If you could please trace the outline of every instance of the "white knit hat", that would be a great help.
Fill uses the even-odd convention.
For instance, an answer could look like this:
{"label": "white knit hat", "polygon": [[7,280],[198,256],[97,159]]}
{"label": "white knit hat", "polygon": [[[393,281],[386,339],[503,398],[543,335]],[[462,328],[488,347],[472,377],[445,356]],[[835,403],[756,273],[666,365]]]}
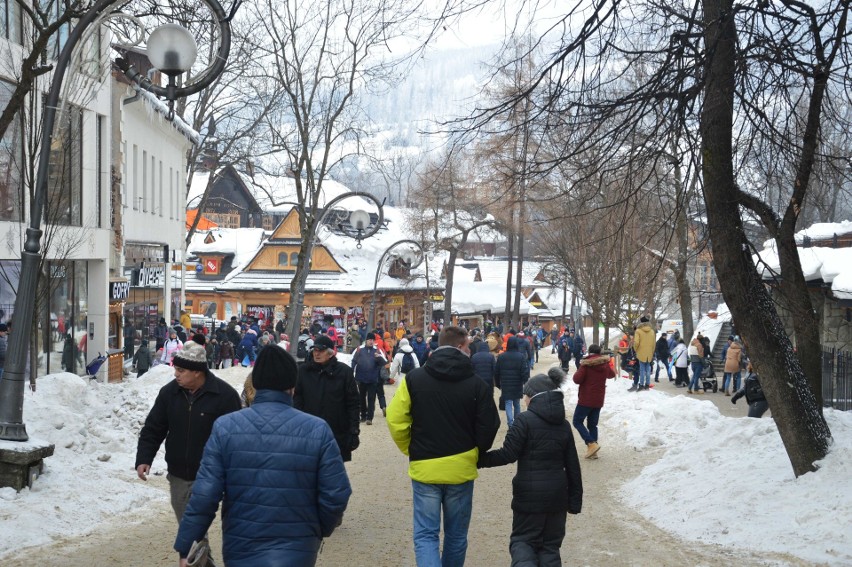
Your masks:
{"label": "white knit hat", "polygon": [[197,343],[192,341],[187,341],[183,346],[183,348],[179,350],[174,354],[173,361],[174,366],[190,370],[203,371],[208,371],[206,353],[205,348]]}

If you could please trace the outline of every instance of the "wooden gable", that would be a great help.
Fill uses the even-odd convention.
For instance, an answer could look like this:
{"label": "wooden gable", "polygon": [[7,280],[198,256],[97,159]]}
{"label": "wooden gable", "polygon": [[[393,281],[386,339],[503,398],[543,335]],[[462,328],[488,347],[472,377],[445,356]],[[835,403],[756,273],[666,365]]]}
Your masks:
{"label": "wooden gable", "polygon": [[[268,244],[261,248],[245,269],[246,273],[255,270],[295,272],[297,259],[300,248],[294,244]],[[328,250],[322,245],[314,246],[311,262],[311,272],[331,272],[344,273],[345,271],[336,261]]]}
{"label": "wooden gable", "polygon": [[301,240],[301,231],[298,212],[295,208],[291,208],[283,220],[279,224],[274,231],[269,240],[271,241],[278,240]]}

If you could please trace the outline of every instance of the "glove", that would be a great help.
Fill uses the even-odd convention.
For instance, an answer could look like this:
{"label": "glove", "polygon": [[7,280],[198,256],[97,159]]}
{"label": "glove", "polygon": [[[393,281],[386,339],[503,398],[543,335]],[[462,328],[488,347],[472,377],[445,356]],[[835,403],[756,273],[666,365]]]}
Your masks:
{"label": "glove", "polygon": [[350,444],[349,442],[350,447],[350,451],[355,451],[360,445],[360,440],[358,435],[351,435],[350,438]]}

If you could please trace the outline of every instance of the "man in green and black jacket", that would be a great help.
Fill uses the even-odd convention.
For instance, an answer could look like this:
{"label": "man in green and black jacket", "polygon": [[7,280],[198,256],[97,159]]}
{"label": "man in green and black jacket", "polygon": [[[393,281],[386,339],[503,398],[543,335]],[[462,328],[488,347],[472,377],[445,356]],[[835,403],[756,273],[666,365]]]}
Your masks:
{"label": "man in green and black jacket", "polygon": [[[470,358],[467,331],[458,327],[446,327],[439,335],[439,347],[433,351],[424,366],[409,372],[401,382],[388,408],[387,420],[391,435],[398,447],[410,459],[409,472],[413,488],[414,528],[414,545],[417,564],[463,565],[466,553],[468,529],[472,506],[473,482],[478,476],[476,465],[480,453],[491,448],[499,427],[499,418],[492,392],[486,383],[475,375]],[[443,559],[438,551],[442,509],[445,515]]]}

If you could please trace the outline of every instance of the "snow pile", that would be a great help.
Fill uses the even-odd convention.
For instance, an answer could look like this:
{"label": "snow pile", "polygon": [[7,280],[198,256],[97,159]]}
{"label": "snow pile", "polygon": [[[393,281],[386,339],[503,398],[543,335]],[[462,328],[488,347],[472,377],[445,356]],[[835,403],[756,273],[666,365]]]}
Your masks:
{"label": "snow pile", "polygon": [[830,454],[820,463],[818,472],[795,478],[774,420],[724,417],[710,401],[683,396],[672,396],[659,392],[628,393],[623,385],[629,382],[619,380],[616,387],[610,386],[601,419],[601,439],[619,432],[635,450],[664,449],[664,456],[643,470],[639,476],[621,488],[624,501],[660,527],[690,541],[734,547],[748,547],[757,551],[788,553],[811,562],[834,564],[852,564],[852,482],[852,414],[826,409],[825,414],[834,439]]}

